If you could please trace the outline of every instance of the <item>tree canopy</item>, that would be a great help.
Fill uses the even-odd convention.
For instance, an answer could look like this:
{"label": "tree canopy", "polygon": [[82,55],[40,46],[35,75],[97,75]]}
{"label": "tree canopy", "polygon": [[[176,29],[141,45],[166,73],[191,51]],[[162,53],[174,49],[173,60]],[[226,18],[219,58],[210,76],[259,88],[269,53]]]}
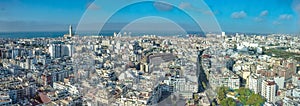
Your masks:
{"label": "tree canopy", "polygon": [[[241,87],[241,88],[234,90],[238,95],[237,99],[244,105],[251,105],[258,106],[262,105],[265,101],[265,99],[261,96],[258,94],[256,94],[249,89],[247,88]],[[217,92],[218,96],[217,95],[218,103],[219,103],[223,106],[232,106],[236,105],[236,101],[232,98],[228,97],[226,97],[226,94],[231,90],[227,87],[224,86],[217,88]]]}
{"label": "tree canopy", "polygon": [[223,100],[222,99],[221,104],[223,106],[236,106],[236,101],[232,98],[227,98]]}

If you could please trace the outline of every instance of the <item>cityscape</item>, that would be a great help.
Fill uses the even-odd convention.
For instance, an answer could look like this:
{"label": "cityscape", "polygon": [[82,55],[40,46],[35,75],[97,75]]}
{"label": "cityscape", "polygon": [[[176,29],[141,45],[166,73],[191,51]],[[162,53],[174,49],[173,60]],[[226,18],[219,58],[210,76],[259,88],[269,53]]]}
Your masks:
{"label": "cityscape", "polygon": [[[240,0],[230,1],[196,0],[179,1],[175,0],[126,0],[122,1],[86,0],[71,1],[65,0],[46,0],[42,1],[32,0],[25,1],[17,0],[2,0],[0,4],[0,106],[7,106],[296,106],[300,105],[300,33],[299,26],[300,0],[278,0],[263,2],[256,0],[246,0],[246,3]],[[249,8],[249,4],[258,6]],[[281,8],[274,8],[281,5]]]}

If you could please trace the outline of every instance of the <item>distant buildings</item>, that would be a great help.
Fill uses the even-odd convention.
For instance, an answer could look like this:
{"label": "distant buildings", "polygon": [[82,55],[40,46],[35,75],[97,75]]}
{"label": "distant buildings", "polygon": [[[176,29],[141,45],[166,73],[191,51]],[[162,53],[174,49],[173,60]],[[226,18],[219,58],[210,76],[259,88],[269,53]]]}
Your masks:
{"label": "distant buildings", "polygon": [[[289,58],[278,57],[271,55],[262,55],[262,53],[271,48],[290,48],[283,52],[296,52],[300,42],[293,37],[285,36],[247,36],[240,34],[228,36],[223,31],[222,35],[208,34],[211,35],[207,38],[193,37],[186,38],[176,37],[160,37],[153,35],[148,35],[136,37],[131,37],[129,33],[124,33],[122,37],[120,33],[114,33],[114,36],[105,37],[103,36],[74,36],[71,25],[69,28],[69,34],[59,38],[42,38],[3,40],[0,46],[0,105],[92,105],[137,105],[142,106],[160,104],[162,99],[180,100],[179,96],[184,99],[183,105],[211,105],[211,102],[216,96],[215,88],[222,86],[226,86],[233,90],[245,87],[266,98],[267,102],[265,105],[279,104],[288,105],[299,105],[300,101],[300,75],[295,72],[299,71],[299,64],[293,57]],[[236,93],[232,92],[225,96],[238,99]],[[203,69],[203,74],[200,75],[197,70],[200,64]],[[209,38],[209,37],[221,36],[226,40],[214,39]],[[203,79],[208,79],[207,83],[203,81],[198,81],[199,74]],[[199,50],[204,50],[202,56],[199,56]],[[203,93],[199,93],[199,89],[205,89]],[[200,63],[197,57],[202,57]]]}

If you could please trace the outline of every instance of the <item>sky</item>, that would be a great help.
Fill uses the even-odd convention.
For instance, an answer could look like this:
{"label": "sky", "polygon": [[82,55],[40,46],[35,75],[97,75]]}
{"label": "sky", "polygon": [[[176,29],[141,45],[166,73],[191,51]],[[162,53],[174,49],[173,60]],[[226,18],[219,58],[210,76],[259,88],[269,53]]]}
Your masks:
{"label": "sky", "polygon": [[[300,25],[299,17],[300,9],[300,0],[203,0],[203,1],[208,7],[200,4],[202,0],[165,0],[149,2],[135,3],[129,3],[138,0],[65,0],[0,0],[0,32],[17,32],[38,31],[66,31],[69,25],[78,26],[80,22],[85,29],[86,30],[92,30],[96,29],[99,30],[99,24],[103,24],[103,29],[108,30],[117,30],[128,27],[129,25],[140,26],[136,28],[143,30],[151,29],[155,30],[155,26],[172,25],[176,25],[181,27],[180,30],[196,31],[207,26],[213,28],[213,23],[215,20],[222,31],[229,32],[262,33],[300,33],[299,27]],[[166,26],[166,30],[171,31],[167,28],[179,28]],[[141,25],[146,28],[141,28]],[[117,11],[114,9],[120,9]],[[135,27],[129,27],[132,29]]]}

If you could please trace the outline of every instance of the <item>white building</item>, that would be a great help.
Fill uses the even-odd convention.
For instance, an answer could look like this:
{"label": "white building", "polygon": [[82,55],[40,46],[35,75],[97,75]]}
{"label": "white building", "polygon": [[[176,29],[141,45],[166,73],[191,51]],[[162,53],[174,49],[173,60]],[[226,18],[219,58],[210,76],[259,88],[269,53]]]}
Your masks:
{"label": "white building", "polygon": [[293,97],[297,97],[300,98],[300,88],[296,88],[292,90],[292,95]]}
{"label": "white building", "polygon": [[229,76],[228,83],[228,87],[232,89],[239,89],[240,85],[240,80],[239,76],[235,75],[234,75],[230,77]]}
{"label": "white building", "polygon": [[51,44],[49,47],[48,51],[49,51],[51,57],[54,58],[59,58],[65,56],[72,56],[74,51],[74,47],[72,45],[56,44]]}
{"label": "white building", "polygon": [[253,74],[249,76],[248,81],[248,88],[253,91],[257,94],[260,94],[261,92],[262,78],[260,76]]}
{"label": "white building", "polygon": [[271,80],[264,80],[262,83],[262,85],[261,96],[265,97],[268,103],[269,102],[275,103],[276,88],[276,84],[275,81]]}
{"label": "white building", "polygon": [[70,24],[69,29],[69,33],[64,35],[65,38],[72,37],[74,36],[72,35],[74,35],[72,30],[72,26]]}
{"label": "white building", "polygon": [[12,105],[12,99],[10,99],[9,95],[5,92],[0,92],[0,106],[8,106]]}
{"label": "white building", "polygon": [[298,73],[297,75],[293,75],[292,78],[292,84],[296,86],[299,86],[300,84],[300,75]]}
{"label": "white building", "polygon": [[283,89],[284,87],[285,82],[285,78],[283,77],[275,77],[274,80],[277,85],[278,89]]}
{"label": "white building", "polygon": [[212,89],[216,89],[216,87],[224,86],[228,87],[232,89],[239,89],[240,85],[240,80],[239,76],[233,73],[226,69],[227,70],[223,70],[226,71],[222,74],[218,74],[216,73],[210,74],[209,80],[211,85],[215,88]]}

